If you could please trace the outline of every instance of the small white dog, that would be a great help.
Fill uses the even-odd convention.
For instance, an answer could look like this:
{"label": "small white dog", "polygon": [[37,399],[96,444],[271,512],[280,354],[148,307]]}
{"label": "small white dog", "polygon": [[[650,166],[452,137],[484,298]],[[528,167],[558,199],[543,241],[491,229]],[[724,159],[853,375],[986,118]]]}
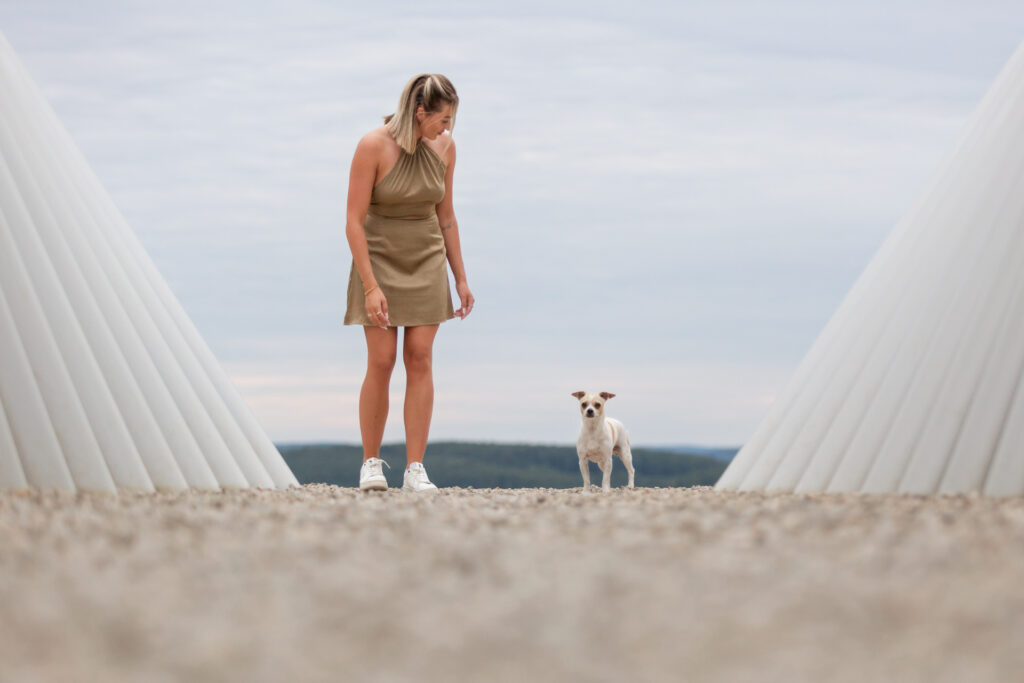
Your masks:
{"label": "small white dog", "polygon": [[628,488],[634,488],[634,474],[628,433],[621,422],[604,414],[605,403],[616,395],[606,392],[592,394],[580,391],[571,394],[579,400],[583,422],[577,445],[579,464],[583,479],[583,492],[590,491],[589,461],[595,461],[602,472],[602,491],[610,491],[610,483],[613,461],[613,454],[620,457],[628,473]]}

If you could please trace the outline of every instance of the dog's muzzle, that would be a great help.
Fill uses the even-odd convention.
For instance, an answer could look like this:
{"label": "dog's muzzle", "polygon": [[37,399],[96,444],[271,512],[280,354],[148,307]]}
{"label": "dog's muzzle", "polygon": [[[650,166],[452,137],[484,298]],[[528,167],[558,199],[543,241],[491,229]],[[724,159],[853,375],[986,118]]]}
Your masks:
{"label": "dog's muzzle", "polygon": [[594,409],[587,409],[586,413],[586,417],[593,417],[595,414],[593,410]]}

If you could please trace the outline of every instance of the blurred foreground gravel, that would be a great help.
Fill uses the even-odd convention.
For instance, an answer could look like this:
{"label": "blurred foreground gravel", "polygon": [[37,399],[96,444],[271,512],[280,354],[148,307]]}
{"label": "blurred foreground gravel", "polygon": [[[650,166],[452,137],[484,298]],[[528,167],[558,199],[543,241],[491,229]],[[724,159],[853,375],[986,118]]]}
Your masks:
{"label": "blurred foreground gravel", "polygon": [[394,490],[376,493],[316,484],[288,490],[139,495],[0,493],[0,681],[617,681],[1015,681],[1024,669],[1024,500],[952,496],[764,495],[714,492],[711,488],[614,490],[608,494],[556,489],[445,489],[427,498]]}

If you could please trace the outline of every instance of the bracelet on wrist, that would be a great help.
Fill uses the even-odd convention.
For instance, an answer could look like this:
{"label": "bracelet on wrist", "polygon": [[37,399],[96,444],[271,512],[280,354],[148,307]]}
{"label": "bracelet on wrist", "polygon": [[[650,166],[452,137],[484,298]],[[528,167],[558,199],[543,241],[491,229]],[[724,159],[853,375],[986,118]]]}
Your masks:
{"label": "bracelet on wrist", "polygon": [[364,290],[364,297],[367,296],[374,291],[374,290],[379,289],[379,284],[375,285],[368,290]]}

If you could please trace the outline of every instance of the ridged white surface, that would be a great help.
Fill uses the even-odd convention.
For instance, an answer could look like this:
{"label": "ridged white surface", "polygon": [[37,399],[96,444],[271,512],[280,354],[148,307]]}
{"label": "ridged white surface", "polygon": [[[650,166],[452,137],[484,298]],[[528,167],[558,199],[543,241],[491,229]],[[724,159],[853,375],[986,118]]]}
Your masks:
{"label": "ridged white surface", "polygon": [[953,151],[945,159],[928,187],[879,250],[809,352],[748,443],[739,452],[715,486],[722,490],[944,493],[977,492],[992,495],[1024,495],[1024,396],[1020,385],[1024,368],[1024,153],[1024,46],[1018,49],[978,107]]}
{"label": "ridged white surface", "polygon": [[210,351],[4,38],[0,38],[0,240],[0,488],[23,488],[143,491],[261,487],[280,488],[299,484]]}

